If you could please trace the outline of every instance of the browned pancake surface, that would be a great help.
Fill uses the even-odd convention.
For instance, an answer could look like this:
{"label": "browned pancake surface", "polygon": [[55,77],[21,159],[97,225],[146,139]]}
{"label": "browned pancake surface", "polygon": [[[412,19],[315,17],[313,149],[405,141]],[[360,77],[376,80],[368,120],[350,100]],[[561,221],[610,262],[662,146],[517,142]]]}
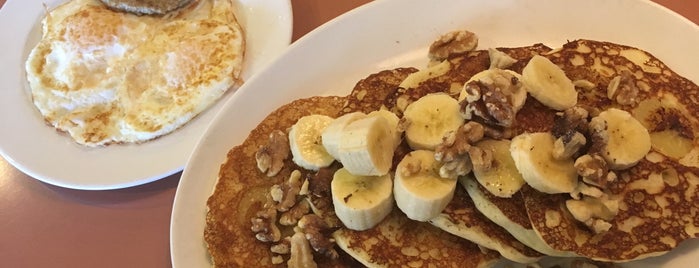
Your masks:
{"label": "browned pancake surface", "polygon": [[[546,195],[526,187],[521,192],[533,226],[549,245],[558,250],[572,251],[592,259],[614,261],[625,261],[658,255],[673,249],[682,241],[699,235],[699,176],[699,172],[691,158],[680,160],[658,154],[655,144],[651,154],[632,168],[617,172],[619,178],[607,188],[613,197],[620,200],[620,212],[611,222],[612,228],[607,232],[595,234],[571,217],[565,210],[565,200],[571,197],[564,195]],[[676,96],[679,106],[677,113],[688,118],[679,120],[673,125],[649,129],[650,132],[669,129],[682,131],[697,143],[693,133],[697,133],[697,124],[695,118],[699,111],[698,99],[699,87],[688,80],[678,75],[652,55],[630,47],[604,42],[578,40],[565,45],[561,51],[545,56],[564,69],[571,80],[584,79],[595,83],[595,88],[580,90],[578,105],[585,105],[602,110],[613,106],[632,112],[641,101],[668,96]],[[635,82],[639,89],[638,99],[634,104],[620,105],[606,97],[607,86],[613,77],[619,75],[624,71],[629,71],[635,78]],[[549,124],[535,120],[528,120],[531,107],[529,101],[517,118],[530,129],[550,130],[553,121]],[[685,165],[678,163],[685,160]]]}

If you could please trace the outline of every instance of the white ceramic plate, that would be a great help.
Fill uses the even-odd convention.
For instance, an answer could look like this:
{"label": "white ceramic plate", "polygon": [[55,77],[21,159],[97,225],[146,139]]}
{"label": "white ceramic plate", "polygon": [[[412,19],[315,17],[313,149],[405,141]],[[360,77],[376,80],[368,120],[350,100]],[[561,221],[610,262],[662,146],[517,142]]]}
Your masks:
{"label": "white ceramic plate", "polygon": [[[59,133],[45,123],[39,112],[32,104],[24,69],[24,63],[29,52],[41,37],[40,22],[45,13],[44,2],[50,10],[66,0],[9,0],[0,11],[0,66],[0,152],[5,159],[28,175],[48,183],[69,188],[95,190],[123,188],[151,182],[182,170],[196,143],[225,101],[233,96],[233,92],[227,92],[219,102],[177,131],[153,141],[138,145],[115,145],[102,148],[89,148],[78,145],[67,135]],[[291,41],[292,27],[292,16],[290,0],[234,0],[237,8],[237,18],[245,30],[247,46],[243,78],[247,80],[285,50]]]}
{"label": "white ceramic plate", "polygon": [[[590,1],[568,0],[545,0],[533,1],[449,0],[440,2],[416,0],[385,0],[373,2],[350,12],[320,27],[295,43],[272,65],[246,84],[224,107],[198,144],[181,178],[176,195],[171,223],[171,251],[173,265],[177,267],[202,267],[210,265],[203,239],[207,198],[212,193],[217,177],[218,169],[230,148],[242,142],[249,132],[268,114],[276,108],[294,99],[313,95],[348,94],[357,81],[376,71],[402,66],[424,67],[427,62],[426,56],[428,45],[441,34],[454,29],[470,29],[480,36],[480,48],[499,46],[523,46],[541,42],[553,47],[561,46],[567,40],[582,38],[610,41],[639,47],[652,52],[677,72],[699,83],[699,50],[699,27],[667,9],[648,1],[626,0],[598,0]],[[682,246],[664,257],[651,259],[634,265],[650,267],[688,267],[699,258],[698,244],[696,240]]]}

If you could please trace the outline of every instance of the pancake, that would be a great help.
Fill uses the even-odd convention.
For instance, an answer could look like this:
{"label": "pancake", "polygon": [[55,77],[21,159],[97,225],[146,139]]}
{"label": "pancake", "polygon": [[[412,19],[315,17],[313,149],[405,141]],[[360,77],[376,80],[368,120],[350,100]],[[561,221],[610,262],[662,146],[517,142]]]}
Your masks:
{"label": "pancake", "polygon": [[240,75],[245,48],[244,34],[233,13],[234,8],[231,0],[202,0],[162,17],[135,15],[111,10],[97,0],[71,0],[50,11],[42,22],[43,28],[42,39],[32,50],[26,62],[26,70],[33,102],[47,123],[59,130],[68,133],[79,145],[98,146],[116,143],[137,143],[147,141],[169,133],[184,125],[215,102],[228,90],[241,83]]}
{"label": "pancake", "polygon": [[462,187],[457,187],[453,198],[441,214],[435,218],[428,221],[443,230],[473,242],[486,248],[499,252],[502,257],[515,262],[522,263],[534,263],[540,260],[544,255],[523,244],[504,229],[490,220],[477,210],[474,202],[466,191]]}
{"label": "pancake", "polygon": [[575,257],[575,253],[556,250],[552,248],[545,242],[541,238],[533,228],[525,207],[521,194],[516,194],[509,198],[503,198],[497,197],[490,193],[473,178],[470,176],[464,176],[458,179],[469,195],[478,211],[494,223],[502,227],[513,236],[516,240],[537,251],[548,256],[569,257]]}
{"label": "pancake", "polygon": [[[226,162],[220,167],[219,178],[214,191],[207,201],[208,210],[204,237],[215,267],[268,267],[285,264],[287,256],[281,264],[273,264],[272,259],[278,256],[269,250],[273,243],[259,241],[251,230],[251,220],[262,209],[270,194],[270,187],[284,182],[294,170],[302,171],[302,177],[309,179],[310,199],[316,215],[322,215],[326,221],[335,224],[339,222],[334,215],[329,189],[330,179],[339,165],[334,165],[316,173],[299,168],[288,157],[277,175],[268,177],[257,169],[255,154],[260,146],[267,143],[269,133],[275,130],[287,131],[302,115],[321,114],[336,117],[352,109],[371,109],[383,105],[376,96],[386,96],[395,91],[398,84],[409,74],[416,71],[411,68],[401,68],[373,74],[357,83],[352,94],[346,97],[317,97],[297,100],[281,107],[269,115],[254,129],[243,143],[229,151]],[[351,231],[340,226],[332,235],[338,246],[338,258],[330,258],[322,254],[314,253],[314,260],[319,267],[355,267],[359,265],[352,255],[361,263],[372,266],[401,265],[419,265],[417,267],[428,267],[435,262],[448,267],[479,267],[491,265],[499,259],[499,255],[492,251],[483,251],[477,245],[442,231],[426,223],[418,224],[418,228],[395,208],[391,216],[372,229],[362,232]],[[280,226],[282,235],[287,236],[294,232],[292,226]],[[363,90],[370,97],[360,101],[358,97]],[[397,237],[414,238],[397,240]],[[425,245],[430,245],[429,249],[425,250]]]}
{"label": "pancake", "polygon": [[[316,114],[337,115],[345,100],[339,97],[315,97],[295,101],[281,107],[271,114],[256,127],[242,144],[229,151],[226,162],[220,168],[218,181],[215,190],[207,202],[208,210],[206,220],[206,227],[204,236],[214,267],[271,267],[273,254],[270,250],[271,244],[258,241],[251,229],[251,221],[258,211],[262,210],[272,185],[282,183],[284,179],[289,177],[295,166],[291,160],[287,159],[284,163],[284,167],[277,176],[269,178],[257,169],[255,154],[260,145],[267,143],[269,133],[274,130],[289,128],[298,118],[312,113]],[[330,267],[352,267],[351,258],[342,258],[334,260],[320,258],[315,260],[319,265]]]}
{"label": "pancake", "polygon": [[[595,81],[595,87],[582,92],[579,103],[600,109],[618,107],[632,112],[648,129],[652,137],[659,132],[675,132],[681,134],[674,136],[656,136],[652,138],[653,150],[635,166],[617,173],[618,179],[606,188],[610,193],[610,199],[619,201],[619,213],[611,220],[611,230],[597,234],[570,216],[565,207],[566,195],[547,195],[527,187],[521,191],[529,218],[537,233],[554,249],[575,252],[582,256],[597,260],[618,262],[634,260],[660,255],[672,249],[684,240],[697,237],[699,230],[695,211],[699,208],[699,193],[696,187],[699,172],[693,152],[697,150],[697,108],[696,95],[699,89],[695,84],[673,72],[659,60],[646,52],[630,47],[604,42],[578,40],[565,44],[562,49],[547,56],[554,62],[562,66],[571,80],[582,80]],[[634,74],[639,89],[637,101],[623,106],[606,97],[607,85],[613,77],[620,75],[624,70]],[[651,118],[645,106],[659,100],[671,99],[677,102],[669,104],[657,102],[664,107],[653,107],[663,112]],[[688,139],[693,146],[678,156],[675,149],[667,143],[680,143]],[[523,122],[529,125],[537,125],[544,130],[554,122]],[[667,119],[674,122],[668,125],[659,124]],[[674,141],[665,141],[666,137],[674,137]]]}
{"label": "pancake", "polygon": [[[359,81],[349,96],[332,98],[330,105],[320,97],[298,100],[277,110],[258,126],[243,144],[231,150],[227,161],[222,167],[216,188],[208,203],[206,240],[216,266],[268,266],[276,256],[269,251],[270,244],[256,241],[254,232],[250,232],[250,218],[263,209],[272,185],[283,183],[295,169],[301,170],[301,177],[309,180],[311,210],[328,225],[338,248],[338,258],[328,258],[329,254],[312,255],[320,266],[347,266],[351,259],[371,267],[413,265],[418,267],[439,266],[474,267],[493,264],[499,254],[484,248],[495,248],[502,256],[521,262],[533,262],[542,256],[524,244],[528,244],[551,255],[580,256],[584,258],[564,258],[563,263],[582,263],[606,266],[613,265],[598,262],[621,262],[663,254],[685,240],[697,236],[696,211],[699,206],[699,185],[697,137],[696,85],[674,73],[658,60],[638,49],[606,42],[577,40],[568,43],[561,49],[553,50],[541,44],[515,48],[497,48],[514,60],[506,69],[519,73],[534,55],[542,55],[560,66],[576,85],[578,104],[594,114],[612,106],[629,111],[650,131],[653,149],[641,162],[629,169],[616,171],[620,178],[604,186],[611,199],[619,201],[619,211],[610,222],[610,230],[597,233],[571,216],[565,202],[572,198],[567,194],[543,194],[526,185],[511,198],[495,198],[461,178],[467,190],[459,189],[441,216],[433,220],[433,225],[409,220],[395,206],[389,216],[368,231],[355,231],[344,228],[333,212],[329,186],[333,172],[342,166],[336,163],[317,172],[304,171],[287,158],[281,172],[269,178],[255,168],[254,154],[273,130],[286,131],[301,115],[322,114],[334,117],[356,111],[369,112],[384,108],[400,116],[408,104],[430,93],[443,92],[456,98],[464,83],[477,73],[491,67],[488,51],[473,51],[449,55],[444,62],[434,62],[423,70],[411,68],[382,71]],[[492,130],[487,134],[507,138],[526,132],[549,132],[556,124],[557,112],[533,98],[527,98],[509,130],[483,122]],[[630,75],[636,78],[637,94],[624,101],[607,96],[607,86],[617,77]],[[411,150],[404,140],[395,151],[392,169]],[[284,227],[281,233],[288,236],[302,228],[300,222],[298,228]],[[445,259],[433,247],[458,257]],[[447,232],[474,240],[477,245]],[[478,211],[490,211],[487,218]],[[692,144],[689,149],[676,144]],[[621,86],[630,87],[628,79]]]}
{"label": "pancake", "polygon": [[478,245],[445,232],[427,223],[411,221],[395,207],[393,212],[377,226],[367,231],[355,231],[343,228],[333,234],[339,247],[368,267],[490,267],[498,262],[499,256],[495,251],[482,251]]}

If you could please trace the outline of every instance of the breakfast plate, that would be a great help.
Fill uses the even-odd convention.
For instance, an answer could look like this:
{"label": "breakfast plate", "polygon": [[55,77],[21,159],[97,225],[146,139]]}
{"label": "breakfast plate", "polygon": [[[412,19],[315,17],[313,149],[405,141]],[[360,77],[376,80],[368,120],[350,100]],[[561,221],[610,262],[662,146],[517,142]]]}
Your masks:
{"label": "breakfast plate", "polygon": [[[479,35],[479,48],[529,45],[541,42],[551,47],[560,46],[568,40],[580,38],[608,41],[637,47],[652,53],[677,72],[695,82],[699,82],[699,62],[690,59],[699,58],[699,52],[695,48],[699,43],[699,26],[659,5],[649,1],[626,0],[606,1],[549,0],[533,1],[504,0],[500,1],[476,0],[471,1],[449,0],[439,2],[412,0],[385,0],[373,2],[349,12],[323,25],[296,42],[273,64],[253,78],[228,101],[209,127],[192,154],[178,186],[171,221],[171,256],[174,267],[199,267],[211,265],[203,238],[207,199],[214,189],[220,165],[225,161],[228,150],[243,141],[251,130],[268,114],[278,107],[294,99],[318,95],[347,95],[358,80],[378,71],[398,67],[425,67],[428,45],[442,34],[455,29],[467,29]],[[683,243],[676,249],[666,255],[626,264],[630,267],[690,267],[699,256],[699,244],[696,239]],[[679,36],[683,37],[683,42],[672,42]]]}
{"label": "breakfast plate", "polygon": [[[0,88],[2,92],[0,105],[0,154],[15,167],[32,177],[47,183],[69,188],[91,190],[117,189],[151,182],[182,170],[190,153],[207,126],[222,107],[225,100],[235,95],[229,91],[214,105],[184,126],[170,134],[148,142],[136,145],[114,145],[98,148],[91,148],[79,145],[68,136],[47,125],[37,109],[33,106],[24,69],[24,64],[30,51],[41,37],[41,21],[47,8],[52,9],[67,0],[32,0],[28,1],[8,1],[0,11],[0,34],[4,41],[0,42]],[[289,46],[292,32],[292,15],[290,1],[268,0],[234,0],[237,19],[244,28],[246,35],[246,53],[242,77],[247,80],[269,63]]]}

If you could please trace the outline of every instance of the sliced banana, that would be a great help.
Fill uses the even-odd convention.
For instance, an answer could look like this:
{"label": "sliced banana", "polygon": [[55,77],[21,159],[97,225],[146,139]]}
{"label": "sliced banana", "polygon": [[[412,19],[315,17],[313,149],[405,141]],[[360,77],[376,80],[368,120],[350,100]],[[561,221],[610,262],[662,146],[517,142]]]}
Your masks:
{"label": "sliced banana", "polygon": [[359,119],[365,118],[367,115],[361,112],[353,112],[341,116],[333,120],[322,132],[322,143],[327,152],[336,159],[339,159],[339,148],[342,135],[346,126],[355,121]]}
{"label": "sliced banana", "polygon": [[562,159],[558,160],[554,158],[552,153],[555,139],[549,132],[539,132],[537,133],[527,133],[521,134],[513,138],[511,142],[510,149],[511,156],[517,169],[527,183],[538,191],[551,194],[572,192],[577,186],[578,181],[573,159]]}
{"label": "sliced banana", "polygon": [[449,61],[445,60],[440,63],[434,65],[427,68],[411,74],[406,77],[401,83],[398,87],[408,89],[417,87],[421,83],[432,78],[444,75],[451,69],[451,65]]}
{"label": "sliced banana", "polygon": [[409,123],[405,131],[405,136],[409,146],[414,149],[419,149],[434,150],[442,141],[442,139],[446,133],[457,130],[465,122],[460,114],[458,101],[446,94],[438,93],[426,95],[407,106],[407,107],[402,117]]}
{"label": "sliced banana", "polygon": [[289,139],[293,162],[299,166],[309,170],[317,170],[323,167],[327,167],[335,160],[326,150],[322,144],[321,132],[329,125],[333,118],[323,115],[310,115],[300,118],[291,128],[289,134]]}
{"label": "sliced banana", "polygon": [[392,160],[394,152],[395,137],[389,122],[383,117],[377,116],[363,118],[352,122],[345,127],[340,138],[338,150],[339,160],[348,171],[354,175],[367,176],[379,176],[387,174],[392,166]]}
{"label": "sliced banana", "polygon": [[473,171],[474,175],[478,182],[492,194],[499,197],[509,198],[521,188],[525,183],[512,158],[510,152],[510,140],[492,140],[488,139],[476,143],[476,146],[484,150],[492,151],[493,161],[491,168],[483,170],[477,169]]}
{"label": "sliced banana", "polygon": [[530,94],[540,102],[550,108],[561,111],[575,106],[577,102],[577,92],[572,81],[568,78],[563,70],[558,66],[543,56],[535,55],[524,68],[522,72],[522,81]]}
{"label": "sliced banana", "polygon": [[394,188],[394,196],[397,206],[406,214],[408,218],[418,221],[427,221],[439,215],[453,197],[457,181],[456,178],[444,178],[440,177],[438,164],[434,158],[434,152],[426,150],[417,150],[409,153],[401,160],[396,169]]}
{"label": "sliced banana", "polygon": [[372,228],[387,216],[391,211],[393,207],[392,180],[390,174],[379,176],[357,176],[352,174],[347,170],[343,168],[335,172],[331,184],[331,191],[334,209],[337,216],[346,227],[353,230],[366,230]]}
{"label": "sliced banana", "polygon": [[602,148],[602,154],[611,169],[625,169],[631,167],[646,156],[651,148],[651,138],[646,128],[628,112],[613,107],[602,112],[591,120],[590,125],[594,131],[605,138],[606,142]]}
{"label": "sliced banana", "polygon": [[[513,110],[516,112],[522,108],[526,100],[527,94],[526,87],[513,87],[512,79],[514,78],[520,81],[522,80],[522,76],[514,71],[495,68],[479,72],[472,76],[464,85],[465,86],[469,83],[475,81],[480,81],[487,84],[494,84],[500,88],[513,89],[509,96],[510,100],[513,105]],[[480,96],[469,96],[468,92],[463,88],[460,93],[458,101],[460,102],[468,98],[469,98],[468,102],[472,102],[480,98]]]}
{"label": "sliced banana", "polygon": [[368,114],[368,116],[380,116],[385,118],[388,122],[393,136],[394,136],[395,140],[394,149],[398,147],[401,142],[401,139],[402,133],[398,131],[398,126],[399,120],[400,120],[396,114],[388,110],[382,109],[374,111],[373,111]]}

